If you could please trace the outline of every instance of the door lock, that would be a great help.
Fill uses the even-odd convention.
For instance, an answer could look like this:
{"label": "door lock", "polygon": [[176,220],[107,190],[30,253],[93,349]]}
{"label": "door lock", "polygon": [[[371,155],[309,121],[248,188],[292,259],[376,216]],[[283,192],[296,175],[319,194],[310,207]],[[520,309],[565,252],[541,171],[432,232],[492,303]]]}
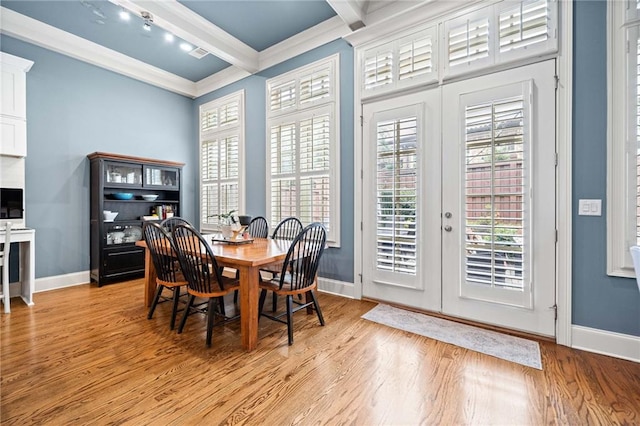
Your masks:
{"label": "door lock", "polygon": [[447,212],[444,214],[445,218],[450,218],[452,217],[452,213],[451,212]]}
{"label": "door lock", "polygon": [[449,225],[448,225],[443,228],[446,232],[450,232],[452,231],[452,227]]}

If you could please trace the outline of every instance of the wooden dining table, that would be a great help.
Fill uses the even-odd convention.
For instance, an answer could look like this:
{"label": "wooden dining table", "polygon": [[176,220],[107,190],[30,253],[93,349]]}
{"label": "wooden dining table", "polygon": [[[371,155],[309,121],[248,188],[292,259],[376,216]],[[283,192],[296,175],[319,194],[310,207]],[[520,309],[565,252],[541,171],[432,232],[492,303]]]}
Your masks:
{"label": "wooden dining table", "polygon": [[[210,246],[219,266],[234,268],[239,271],[240,290],[239,295],[240,305],[241,339],[242,346],[249,352],[257,347],[258,335],[259,270],[265,266],[279,263],[284,261],[291,242],[287,240],[278,240],[258,238],[249,243],[236,244],[213,242],[213,238],[218,238],[219,234],[203,235]],[[136,246],[145,247],[145,259],[144,300],[146,308],[150,306],[156,290],[156,272],[148,249],[144,240],[136,241]]]}

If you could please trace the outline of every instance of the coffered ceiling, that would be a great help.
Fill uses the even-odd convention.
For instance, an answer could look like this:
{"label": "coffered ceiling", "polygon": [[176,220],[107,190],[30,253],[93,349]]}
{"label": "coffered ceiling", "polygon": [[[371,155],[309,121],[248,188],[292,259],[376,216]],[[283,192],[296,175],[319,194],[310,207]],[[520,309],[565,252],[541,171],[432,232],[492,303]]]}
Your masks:
{"label": "coffered ceiling", "polygon": [[1,33],[111,70],[190,97],[199,96],[334,40],[360,32],[413,9],[432,3],[443,3],[432,0],[391,0],[381,1],[359,0],[163,0],[159,1],[137,0],[1,0],[0,5]]}

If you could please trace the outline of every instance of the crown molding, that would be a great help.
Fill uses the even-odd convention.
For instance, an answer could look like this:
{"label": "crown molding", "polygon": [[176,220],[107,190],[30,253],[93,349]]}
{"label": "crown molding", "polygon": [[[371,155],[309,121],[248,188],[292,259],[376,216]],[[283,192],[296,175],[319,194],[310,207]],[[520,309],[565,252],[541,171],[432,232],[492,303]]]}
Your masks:
{"label": "crown molding", "polygon": [[196,85],[191,81],[105,47],[51,26],[3,7],[0,7],[0,33],[10,36],[15,38],[109,70],[188,97],[196,97]]}
{"label": "crown molding", "polygon": [[252,75],[252,74],[233,66],[229,67],[203,79],[199,80],[196,84],[196,97],[199,97],[214,91]]}
{"label": "crown molding", "polygon": [[215,56],[247,72],[253,73],[258,70],[258,52],[196,13],[174,0],[167,0],[154,2],[135,0],[110,0],[111,2],[127,9],[139,15],[143,11],[153,14],[153,24],[174,34],[184,40],[196,46],[203,48]]}

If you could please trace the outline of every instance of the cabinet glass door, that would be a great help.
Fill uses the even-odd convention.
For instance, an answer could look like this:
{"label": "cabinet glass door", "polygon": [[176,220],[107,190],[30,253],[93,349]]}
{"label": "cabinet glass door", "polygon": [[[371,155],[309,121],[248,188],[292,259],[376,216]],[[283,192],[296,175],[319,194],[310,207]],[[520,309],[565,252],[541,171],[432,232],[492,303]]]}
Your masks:
{"label": "cabinet glass door", "polygon": [[106,185],[142,185],[142,166],[125,163],[106,163],[104,169]]}
{"label": "cabinet glass door", "polygon": [[179,186],[179,170],[175,168],[170,168],[151,166],[145,166],[145,172],[144,187],[152,187],[168,189],[177,189]]}
{"label": "cabinet glass door", "polygon": [[106,234],[106,245],[111,246],[116,246],[129,243],[134,243],[142,239],[142,227],[135,225],[111,225],[107,227]]}

